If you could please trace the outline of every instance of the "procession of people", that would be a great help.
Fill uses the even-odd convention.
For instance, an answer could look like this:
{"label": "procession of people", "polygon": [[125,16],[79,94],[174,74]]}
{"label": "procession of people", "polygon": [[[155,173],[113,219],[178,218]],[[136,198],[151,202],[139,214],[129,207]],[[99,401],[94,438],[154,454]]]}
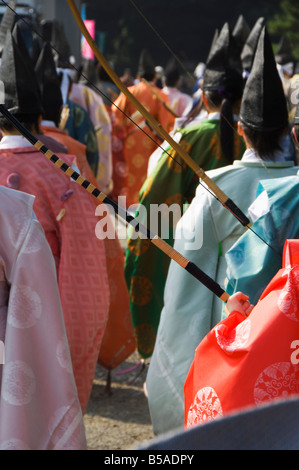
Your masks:
{"label": "procession of people", "polygon": [[[149,48],[142,47],[135,76],[129,67],[120,78],[127,91],[118,89],[96,61],[84,59],[78,68],[57,53],[55,21],[47,23],[47,40],[34,36],[34,48],[29,49],[27,40],[32,31],[11,14],[11,22],[2,23],[0,77],[4,92],[0,118],[0,232],[1,313],[0,336],[6,355],[0,366],[0,448],[20,450],[87,449],[83,418],[88,404],[98,363],[110,373],[136,351],[147,371],[144,385],[154,434],[160,436],[181,428],[188,429],[251,408],[299,396],[299,379],[295,348],[299,340],[299,225],[298,221],[299,83],[295,61],[283,40],[275,54],[265,18],[259,17],[250,29],[242,14],[233,28],[227,21],[215,33],[206,59],[193,72],[195,87],[189,93],[181,86],[184,72],[171,56],[161,71]],[[125,244],[121,243],[109,206],[129,223]],[[133,104],[132,95],[151,116],[158,128]],[[60,169],[51,163],[51,155],[58,156]],[[217,191],[228,198],[222,201]],[[100,201],[92,195],[104,195]]]}

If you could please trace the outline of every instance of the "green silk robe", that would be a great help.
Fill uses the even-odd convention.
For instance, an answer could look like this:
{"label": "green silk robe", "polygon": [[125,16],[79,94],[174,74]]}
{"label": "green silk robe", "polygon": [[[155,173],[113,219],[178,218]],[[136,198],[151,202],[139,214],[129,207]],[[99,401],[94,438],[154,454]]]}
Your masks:
{"label": "green silk robe", "polygon": [[[170,259],[147,239],[136,238],[136,233],[133,229],[129,233],[125,267],[125,274],[130,296],[131,315],[136,337],[138,352],[142,358],[151,357],[153,351],[163,303],[163,295]],[[156,165],[142,187],[139,196],[139,204],[136,214],[138,220],[154,233],[173,245],[175,224],[183,213],[184,206],[192,201],[199,182],[195,174],[170,146],[162,154]],[[222,156],[220,141],[220,119],[205,120],[198,124],[191,125],[181,130],[180,144],[204,171],[224,166],[230,163]],[[235,159],[240,159],[245,150],[244,143],[236,131],[234,155]],[[151,209],[155,209],[154,204],[161,207],[161,219],[153,219],[151,215]],[[171,209],[175,210],[168,216]]]}

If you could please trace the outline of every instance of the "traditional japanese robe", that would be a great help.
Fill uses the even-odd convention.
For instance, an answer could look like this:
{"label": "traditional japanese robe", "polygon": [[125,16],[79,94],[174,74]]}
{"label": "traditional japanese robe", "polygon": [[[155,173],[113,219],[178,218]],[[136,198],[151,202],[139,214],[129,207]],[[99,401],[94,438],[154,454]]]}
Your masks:
{"label": "traditional japanese robe", "polygon": [[[130,293],[131,313],[137,341],[137,348],[141,357],[146,358],[152,355],[161,313],[163,306],[163,295],[170,259],[147,239],[136,238],[135,232],[129,231],[128,246],[126,256],[125,271],[128,288]],[[137,212],[139,221],[145,225],[153,232],[166,239],[169,244],[173,245],[175,225],[183,213],[184,204],[192,202],[199,179],[195,177],[194,171],[170,148],[168,152],[163,154],[141,189],[139,198],[140,206]],[[220,167],[228,164],[221,151],[219,125],[219,113],[211,115],[211,119],[194,126],[187,127],[181,131],[180,144],[197,163],[204,170]],[[244,144],[236,133],[235,144],[235,159],[241,158],[244,151]],[[159,208],[162,215],[161,222],[158,222],[152,211],[155,206]],[[172,159],[168,154],[173,155]]]}
{"label": "traditional japanese robe", "polygon": [[239,412],[248,408],[261,406],[271,402],[299,396],[298,338],[299,332],[298,322],[299,318],[299,239],[286,241],[282,267],[266,287],[258,303],[246,319],[238,312],[234,312],[212,329],[198,346],[184,386],[185,394],[185,424],[187,428],[235,412]]}
{"label": "traditional japanese robe", "polygon": [[[100,364],[110,370],[116,367],[130,356],[135,351],[135,338],[131,320],[129,300],[129,296],[124,274],[124,255],[108,211],[106,205],[101,205],[101,214],[97,209],[97,214],[102,223],[106,227],[107,235],[104,240],[106,254],[107,268],[110,292],[110,303],[108,319],[99,355],[99,360]],[[64,131],[52,125],[48,122],[47,125],[42,125],[42,129],[46,136],[51,136],[67,146],[68,153],[76,156],[75,162],[81,175],[95,186],[100,189],[95,176],[91,170],[86,158],[84,145],[72,138]],[[90,197],[98,207],[99,202],[91,196]],[[40,136],[40,140],[44,143],[44,136]]]}
{"label": "traditional japanese robe", "polygon": [[[184,424],[184,383],[197,346],[206,335],[222,318],[223,302],[178,265],[171,261],[165,288],[164,302],[154,351],[149,368],[146,383],[151,417],[155,433],[162,433]],[[225,289],[226,267],[225,254],[243,233],[245,229],[232,214],[228,211],[202,186],[198,186],[195,198],[177,225],[176,234],[175,249],[188,259],[193,262]],[[258,184],[261,179],[268,179],[297,174],[297,169],[292,162],[260,162],[251,150],[247,150],[241,161],[235,161],[232,165],[208,172],[208,174],[222,190],[246,214],[251,203],[255,200]],[[200,233],[202,237],[202,244],[201,248],[191,243],[197,241]],[[257,239],[255,244],[260,247],[262,242]]]}
{"label": "traditional japanese robe", "polygon": [[[148,126],[144,118],[131,103],[122,92],[115,101],[111,109],[114,116],[113,125],[123,129],[124,135],[119,139],[118,144],[123,147],[123,152],[119,152],[119,156],[125,160],[119,162],[122,169],[123,173],[127,175],[127,188],[118,188],[118,194],[126,196],[126,203],[127,207],[138,202],[139,191],[146,178],[147,172],[148,158],[156,148],[160,141]],[[151,92],[145,83],[141,82],[129,88],[129,91],[133,94],[164,129],[168,132],[172,129],[174,122],[174,118],[164,106]],[[151,84],[156,93],[160,94],[165,102],[169,104],[168,99],[161,91],[160,89]],[[126,116],[130,118],[139,125],[139,128],[130,120]],[[114,160],[114,166],[118,163]]]}
{"label": "traditional japanese robe", "polygon": [[[118,203],[120,202],[120,197],[126,197],[127,193],[128,181],[128,164],[127,166],[124,150],[125,146],[126,132],[125,126],[118,122],[112,110],[113,105],[109,110],[107,107],[110,116],[112,127],[112,159],[113,173],[112,171],[113,188],[110,194],[111,198]],[[124,205],[126,206],[126,202]]]}
{"label": "traditional japanese robe", "polygon": [[86,157],[90,167],[95,175],[97,174],[99,157],[97,140],[96,135],[95,129],[91,120],[86,110],[81,106],[75,103],[68,99],[66,103],[68,107],[67,116],[68,116],[67,121],[63,124],[61,128],[67,132],[71,137],[80,142],[86,146]]}
{"label": "traditional japanese robe", "polygon": [[[94,373],[108,317],[109,303],[109,284],[106,265],[105,243],[96,237],[95,232],[97,220],[93,201],[87,192],[57,168],[22,137],[14,136],[0,140],[0,157],[1,165],[0,184],[35,195],[34,211],[44,230],[56,263],[58,282],[67,334],[78,393],[83,412],[85,411],[93,383]],[[61,156],[68,164],[72,164],[70,156],[65,155]]]}
{"label": "traditional japanese robe", "polygon": [[39,138],[47,147],[55,153],[55,150],[50,146],[48,146],[44,137],[50,137],[64,145],[66,148],[66,153],[70,154],[75,156],[75,163],[82,176],[93,184],[97,183],[96,182],[95,176],[89,165],[86,155],[86,145],[77,140],[73,138],[65,131],[55,126],[54,122],[48,121],[42,121],[41,125],[41,129],[44,135],[40,135]]}
{"label": "traditional japanese robe", "polygon": [[[193,126],[194,124],[198,124],[204,121],[211,119],[211,118],[208,113],[204,110],[194,117],[188,118],[186,117],[176,118],[173,130],[169,134],[175,141],[179,142],[181,138],[181,130],[186,127]],[[170,150],[170,146],[168,142],[164,141],[152,154],[149,159],[148,166],[147,176],[149,176],[162,156],[164,152]],[[213,113],[210,116],[215,116],[219,113]]]}
{"label": "traditional japanese robe", "polygon": [[69,97],[69,99],[81,106],[87,111],[95,130],[99,155],[98,162],[98,167],[96,173],[96,177],[99,187],[108,195],[112,189],[112,156],[111,137],[112,127],[110,118],[107,109],[101,96],[90,87],[75,83],[73,83]]}
{"label": "traditional japanese robe", "polygon": [[172,87],[164,86],[162,89],[163,93],[168,97],[170,108],[176,113],[178,117],[182,116],[186,110],[192,107],[193,99],[191,96],[187,94],[182,92],[178,89],[174,87]]}
{"label": "traditional japanese robe", "polygon": [[[269,282],[281,267],[281,256],[286,239],[299,239],[299,208],[298,201],[299,179],[299,175],[275,179],[262,180],[259,184],[257,192],[258,196],[249,209],[253,223],[252,230],[245,233],[231,248],[226,254],[227,274],[226,290],[230,295],[240,290],[248,295],[252,304],[257,303],[264,289],[264,284]],[[267,243],[256,243],[256,236],[253,232],[257,233]]]}
{"label": "traditional japanese robe", "polygon": [[58,287],[54,260],[42,228],[33,213],[34,196],[0,186],[0,193],[0,340],[4,346],[4,357],[0,357],[0,385],[1,389],[0,410],[0,450],[86,450],[86,442],[82,414],[75,384]]}

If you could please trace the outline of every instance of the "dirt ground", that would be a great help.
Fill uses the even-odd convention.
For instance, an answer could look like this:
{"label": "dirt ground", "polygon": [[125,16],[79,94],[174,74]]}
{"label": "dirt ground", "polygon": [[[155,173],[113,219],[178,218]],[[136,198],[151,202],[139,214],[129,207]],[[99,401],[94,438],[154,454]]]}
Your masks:
{"label": "dirt ground", "polygon": [[[138,355],[136,351],[123,363],[111,372],[111,394],[107,394],[106,388],[107,380],[107,370],[97,365],[92,391],[87,410],[84,416],[88,450],[125,450],[135,448],[154,437],[146,398],[143,389],[147,371],[147,365],[143,369]],[[123,220],[117,218],[116,228],[121,246],[124,254],[127,246],[126,233],[126,225]],[[118,374],[125,371],[129,372]]]}
{"label": "dirt ground", "polygon": [[[126,450],[135,448],[154,437],[153,435],[149,412],[146,398],[144,394],[143,387],[147,370],[147,366],[143,367],[139,363],[139,359],[136,352],[127,360],[111,372],[111,394],[108,394],[106,389],[107,381],[107,370],[98,365],[96,371],[93,387],[86,414],[84,416],[84,421],[86,432],[88,450]],[[123,371],[124,373],[118,374]]]}

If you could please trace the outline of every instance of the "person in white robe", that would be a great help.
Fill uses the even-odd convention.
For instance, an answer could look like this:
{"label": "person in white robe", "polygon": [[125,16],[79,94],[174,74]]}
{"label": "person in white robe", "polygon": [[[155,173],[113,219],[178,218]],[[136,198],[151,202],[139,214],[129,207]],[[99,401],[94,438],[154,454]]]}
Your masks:
{"label": "person in white robe", "polygon": [[[153,428],[156,435],[167,432],[184,424],[184,383],[197,346],[210,330],[223,318],[223,302],[176,264],[171,261],[164,293],[164,305],[161,315],[154,352],[150,363],[145,386]],[[288,118],[286,102],[281,82],[277,71],[271,44],[265,28],[260,37],[259,44],[252,70],[245,87],[240,113],[239,133],[244,136],[247,149],[241,161],[236,161],[231,165],[207,172],[208,175],[237,206],[246,214],[251,203],[255,200],[259,181],[297,174],[298,169],[293,162],[285,160],[280,148],[280,140],[288,125]],[[177,225],[174,248],[180,253],[195,264],[225,289],[226,267],[225,254],[246,230],[234,216],[221,205],[217,199],[201,183],[197,189],[195,198]],[[264,130],[265,134],[261,145],[259,132]],[[256,245],[264,242],[257,238]],[[263,148],[266,141],[268,148]]]}

